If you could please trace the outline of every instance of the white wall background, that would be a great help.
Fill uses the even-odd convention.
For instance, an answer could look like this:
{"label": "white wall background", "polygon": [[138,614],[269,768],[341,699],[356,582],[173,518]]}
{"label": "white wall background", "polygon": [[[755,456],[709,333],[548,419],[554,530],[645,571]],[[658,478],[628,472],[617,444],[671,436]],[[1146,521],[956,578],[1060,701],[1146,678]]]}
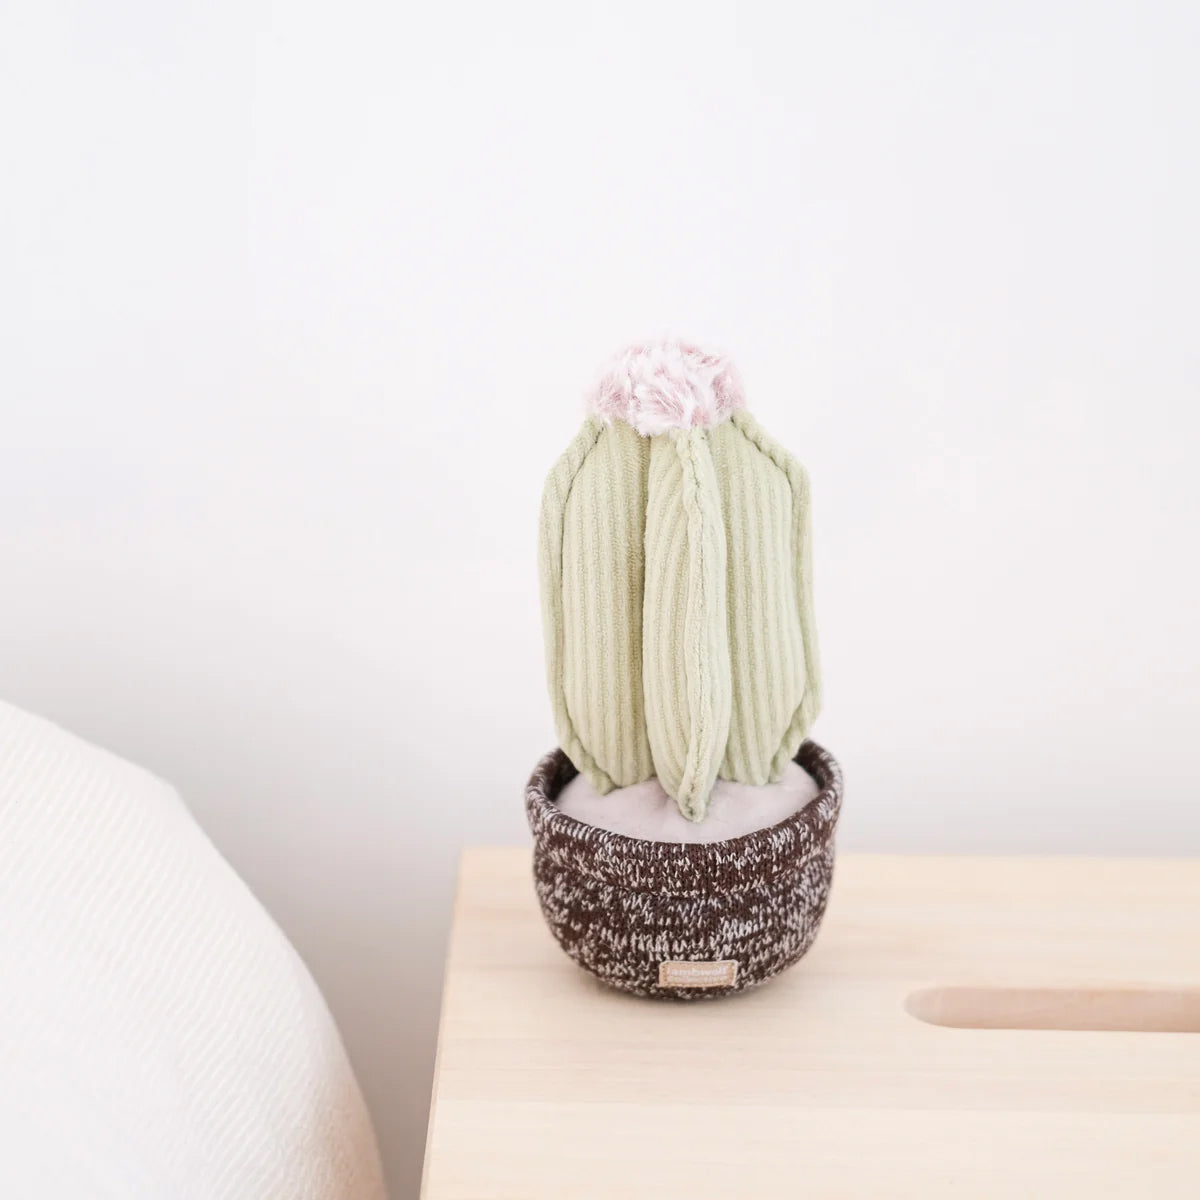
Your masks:
{"label": "white wall background", "polygon": [[849,778],[845,849],[1176,853],[1200,851],[1197,407],[1200,396],[1199,10],[1192,4],[1042,0],[657,5],[305,3],[4,0],[0,30],[0,690],[169,778],[308,959],[341,1025],[374,1112],[397,1198],[416,1191],[454,858],[464,842],[523,842],[520,785],[553,736],[543,686],[533,550],[541,477],[578,426],[578,397],[598,362],[627,339],[675,331],[728,350],[741,365],[757,415],[809,465],[816,497],[816,569],[828,706],[816,732],[842,756]]}

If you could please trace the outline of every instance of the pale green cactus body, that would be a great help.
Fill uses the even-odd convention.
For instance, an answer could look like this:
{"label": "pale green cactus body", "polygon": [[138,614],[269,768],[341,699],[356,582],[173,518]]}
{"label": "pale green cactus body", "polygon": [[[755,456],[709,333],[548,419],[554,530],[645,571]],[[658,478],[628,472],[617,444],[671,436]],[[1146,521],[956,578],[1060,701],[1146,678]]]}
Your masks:
{"label": "pale green cactus body", "polygon": [[[644,546],[650,442],[624,423],[596,431],[592,445],[567,483],[561,552],[561,603],[557,619],[561,633],[561,704],[555,704],[590,755],[587,775],[604,791],[646,779],[655,773],[645,716],[642,659]],[[552,506],[554,489],[548,483],[547,494]]]}
{"label": "pale green cactus body", "polygon": [[727,620],[726,541],[716,475],[705,431],[691,431],[651,438],[648,503],[645,515],[645,565],[642,614],[642,669],[648,737],[655,771],[666,791],[676,799],[684,815],[699,820],[726,750],[730,725],[732,688]]}
{"label": "pale green cactus body", "polygon": [[819,678],[812,608],[808,483],[803,468],[744,412],[735,411],[709,423],[645,435],[625,420],[591,417],[547,478],[541,513],[540,561],[548,679],[560,741],[571,762],[603,793],[656,776],[689,819],[702,820],[716,777],[760,785],[776,779],[796,752],[819,709]]}

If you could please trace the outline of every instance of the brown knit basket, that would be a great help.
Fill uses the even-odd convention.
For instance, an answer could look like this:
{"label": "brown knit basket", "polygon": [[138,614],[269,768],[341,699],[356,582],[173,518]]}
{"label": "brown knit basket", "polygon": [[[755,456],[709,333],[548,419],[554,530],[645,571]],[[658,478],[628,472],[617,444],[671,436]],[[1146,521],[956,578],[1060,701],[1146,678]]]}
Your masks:
{"label": "brown knit basket", "polygon": [[[561,812],[556,801],[563,787],[578,773],[560,748],[542,758],[526,787],[526,811],[534,839],[534,880],[539,903],[551,930],[568,955],[606,984],[638,995],[682,999],[714,998],[764,982],[802,958],[816,936],[828,900],[834,857],[833,837],[841,804],[842,776],[836,760],[815,742],[806,741],[794,760],[813,777],[821,791],[802,811],[773,826],[744,836],[708,844],[665,843],[633,838],[588,825]],[[705,986],[669,986],[689,974]]]}

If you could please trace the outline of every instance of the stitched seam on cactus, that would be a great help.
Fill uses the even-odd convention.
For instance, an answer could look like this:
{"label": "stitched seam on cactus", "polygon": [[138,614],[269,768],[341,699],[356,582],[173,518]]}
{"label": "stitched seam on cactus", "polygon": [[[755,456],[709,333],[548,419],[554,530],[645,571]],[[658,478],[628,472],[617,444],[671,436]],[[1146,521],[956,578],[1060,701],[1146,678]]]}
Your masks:
{"label": "stitched seam on cactus", "polygon": [[574,726],[567,707],[563,679],[563,603],[562,586],[563,572],[562,549],[565,512],[575,480],[587,457],[595,447],[604,429],[603,422],[590,417],[550,472],[543,493],[540,538],[542,557],[542,596],[548,683],[551,692],[557,729],[562,747],[578,770],[584,773],[601,794],[611,792],[617,785],[599,765],[583,744]]}
{"label": "stitched seam on cactus", "polygon": [[[686,518],[688,581],[684,628],[685,689],[689,720],[687,747],[676,799],[685,816],[697,821],[703,818],[719,759],[713,761],[715,751],[723,754],[729,730],[720,738],[713,673],[718,667],[709,644],[710,607],[720,601],[709,575],[723,564],[709,561],[708,539],[714,530],[723,540],[724,528],[711,512],[706,512],[700,457],[709,451],[700,440],[702,434],[677,436],[675,446],[682,468],[682,502]],[[719,584],[724,587],[724,570]]]}
{"label": "stitched seam on cactus", "polygon": [[703,593],[705,561],[702,521],[697,493],[699,486],[696,470],[694,438],[678,438],[674,446],[682,467],[682,503],[686,516],[687,549],[686,554],[689,576],[693,575],[700,594],[696,595],[690,577],[686,597],[684,631],[685,644],[684,649],[685,691],[689,712],[689,736],[677,798],[686,815],[694,819],[702,815],[700,798],[692,794],[696,784],[697,759],[706,736],[706,710],[710,698],[707,676],[700,661],[699,639],[703,632],[695,618],[698,609],[701,613],[706,598]]}
{"label": "stitched seam on cactus", "polygon": [[793,524],[792,542],[795,588],[805,660],[805,686],[803,695],[771,763],[771,778],[777,780],[786,762],[791,760],[820,711],[820,673],[815,634],[812,600],[811,553],[808,536],[810,491],[806,472],[795,457],[767,434],[748,412],[740,411],[732,415],[730,424],[786,474],[792,492]]}
{"label": "stitched seam on cactus", "polygon": [[[647,567],[644,600],[644,688],[646,717],[655,774],[685,817],[700,820],[725,747],[720,724],[728,719],[728,638],[724,609],[724,525],[714,507],[719,501],[705,432],[693,431],[652,439],[645,545]],[[696,549],[706,546],[717,555],[697,556]]]}
{"label": "stitched seam on cactus", "polygon": [[649,438],[651,452],[644,536],[646,570],[643,598],[643,687],[646,719],[654,772],[668,792],[675,800],[687,750],[686,713],[681,713],[677,704],[679,643],[667,635],[675,623],[676,610],[679,603],[677,571],[673,571],[680,537],[686,534],[686,526],[678,520],[682,490],[682,464],[672,440],[667,437]]}

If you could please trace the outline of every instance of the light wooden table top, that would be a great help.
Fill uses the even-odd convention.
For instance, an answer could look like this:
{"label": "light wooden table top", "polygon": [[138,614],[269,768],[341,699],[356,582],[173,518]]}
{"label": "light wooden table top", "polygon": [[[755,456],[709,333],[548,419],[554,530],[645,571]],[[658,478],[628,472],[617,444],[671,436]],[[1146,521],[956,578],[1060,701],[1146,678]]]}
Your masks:
{"label": "light wooden table top", "polygon": [[[668,1003],[632,998],[603,988],[561,954],[538,913],[525,849],[468,849],[463,858],[450,946],[423,1194],[425,1200],[818,1200],[1120,1197],[1153,1200],[1200,1197],[1200,861],[842,856],[824,929],[805,960],[763,988],[714,1002]],[[1075,1025],[1101,1028],[950,1028],[917,1019],[908,1007],[930,1018],[969,1024]],[[1124,1023],[1159,1032],[1113,1031]]]}

